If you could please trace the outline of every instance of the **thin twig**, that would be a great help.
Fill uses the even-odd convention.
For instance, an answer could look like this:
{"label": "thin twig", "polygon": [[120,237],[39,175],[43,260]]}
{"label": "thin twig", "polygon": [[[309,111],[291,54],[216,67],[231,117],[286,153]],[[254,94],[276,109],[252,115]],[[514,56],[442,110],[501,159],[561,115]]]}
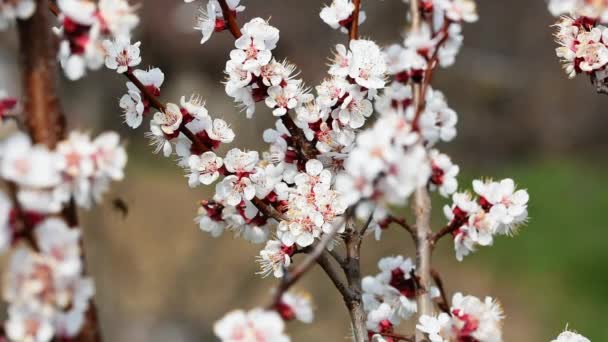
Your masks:
{"label": "thin twig", "polygon": [[393,216],[389,216],[390,222],[394,222],[395,223],[404,229],[415,239],[416,237],[416,232],[414,228],[410,225],[407,222],[405,218],[400,218]]}
{"label": "thin twig", "polygon": [[288,219],[286,217],[273,207],[267,204],[262,200],[256,197],[255,197],[250,201],[266,216],[274,219],[278,222],[285,221]]}
{"label": "thin twig", "polygon": [[317,149],[306,138],[302,129],[297,126],[289,114],[289,113],[284,114],[286,115],[281,116],[281,120],[291,135],[295,146],[296,151],[302,160],[305,161],[316,158],[317,153]]}
{"label": "thin twig", "polygon": [[[161,102],[159,98],[152,93],[135,75],[131,69],[124,73],[124,74],[138,89],[149,102],[151,106],[164,113],[166,110],[166,106]],[[197,151],[209,151],[210,149],[207,145],[202,142],[199,137],[195,134],[183,124],[179,127],[179,131],[185,135],[192,143]]]}
{"label": "thin twig", "polygon": [[229,30],[234,37],[238,39],[243,35],[240,29],[236,20],[236,13],[233,9],[232,11],[225,0],[218,0],[221,8],[224,19],[227,22]]}
{"label": "thin twig", "polygon": [[417,104],[415,114],[412,125],[415,130],[418,130],[419,120],[423,110],[425,106],[426,96],[431,82],[433,77],[433,73],[439,61],[438,54],[441,47],[447,40],[449,36],[447,31],[450,25],[447,20],[443,25],[441,29],[438,34],[443,34],[442,38],[438,42],[431,58],[427,64],[423,79],[423,84],[421,88],[420,95],[420,100]]}
{"label": "thin twig", "polygon": [[300,263],[290,272],[285,272],[285,273],[275,293],[275,298],[273,302],[275,304],[279,303],[283,294],[289,290],[298,280],[312,268],[325,251],[328,245],[335,237],[340,226],[339,224],[333,226],[333,228],[330,232],[323,235],[317,244],[301,263]]}
{"label": "thin twig", "polygon": [[440,230],[433,234],[430,239],[432,245],[435,246],[438,241],[443,237],[447,235],[451,234],[458,229],[458,226],[454,224],[448,224],[448,225],[444,227]]}
{"label": "thin twig", "polygon": [[441,302],[437,303],[439,308],[444,312],[449,313],[450,313],[450,306],[443,282],[440,275],[438,271],[434,269],[431,269],[431,275],[437,288],[439,289],[441,297]]}
{"label": "thin twig", "polygon": [[361,244],[362,239],[365,237],[373,219],[375,210],[374,208],[366,221],[361,229],[358,234],[360,239],[359,244]]}
{"label": "thin twig", "polygon": [[355,40],[358,39],[359,35],[359,20],[360,4],[361,0],[354,0],[353,3],[355,8],[354,9],[352,16],[352,21],[349,30],[349,36],[351,40]]}

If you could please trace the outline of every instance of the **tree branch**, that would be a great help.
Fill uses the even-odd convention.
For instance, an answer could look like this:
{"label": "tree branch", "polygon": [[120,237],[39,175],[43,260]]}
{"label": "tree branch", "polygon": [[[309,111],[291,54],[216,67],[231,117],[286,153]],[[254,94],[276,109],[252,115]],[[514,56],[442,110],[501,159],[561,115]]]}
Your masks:
{"label": "tree branch", "polygon": [[345,301],[351,300],[353,296],[352,292],[340,277],[332,265],[328,256],[328,252],[323,252],[317,261],[317,262],[325,272],[332,282],[336,288],[340,292],[342,296]]}
{"label": "tree branch", "polygon": [[[353,329],[354,341],[359,342],[367,341],[366,315],[363,310],[362,299],[360,256],[360,250],[362,237],[354,227],[352,220],[352,215],[349,211],[346,221],[347,227],[344,237],[346,251],[346,260],[343,267],[349,286],[353,292],[353,298],[346,302],[349,312]],[[352,207],[352,212],[356,207]]]}
{"label": "tree branch", "polygon": [[[46,145],[50,149],[54,149],[58,142],[66,136],[66,121],[60,106],[56,85],[57,66],[54,39],[51,32],[47,8],[56,9],[53,3],[46,0],[37,0],[35,13],[28,20],[18,20],[18,27],[23,79],[24,109],[25,125],[34,143]],[[87,311],[84,325],[77,339],[78,341],[93,342],[101,341],[101,337],[94,300],[91,300]],[[74,228],[77,224],[77,209],[72,199],[62,212],[62,217],[70,227]],[[84,248],[81,248],[81,259],[86,266]]]}
{"label": "tree branch", "polygon": [[250,201],[266,216],[272,218],[278,222],[285,221],[288,219],[273,207],[267,204],[262,200],[256,197],[255,197]]}
{"label": "tree branch", "polygon": [[361,0],[354,0],[353,3],[355,7],[352,16],[352,20],[351,25],[349,29],[349,34],[350,40],[354,40],[358,39],[359,35],[359,22],[360,4]]}
{"label": "tree branch", "polygon": [[323,235],[320,240],[312,250],[301,263],[296,266],[291,272],[285,272],[285,273],[275,293],[275,297],[273,302],[275,305],[280,302],[282,295],[286,292],[305,274],[311,269],[324,254],[328,245],[334,238],[340,225],[334,225],[333,229],[328,233]]}
{"label": "tree branch", "polygon": [[230,9],[230,8],[225,0],[218,0],[222,11],[223,16],[228,25],[229,30],[234,37],[238,39],[243,35],[238,24],[236,20],[236,12]]}
{"label": "tree branch", "polygon": [[459,228],[457,225],[453,224],[448,224],[448,225],[432,235],[430,239],[431,241],[432,246],[434,247],[439,240],[443,237],[447,235],[451,234]]}
{"label": "tree branch", "polygon": [[[123,74],[135,85],[142,94],[149,102],[151,106],[162,112],[166,112],[166,106],[161,102],[159,98],[152,93],[134,74],[130,69]],[[208,151],[211,149],[203,143],[196,134],[191,131],[183,124],[179,127],[179,131],[185,135],[192,143],[195,147],[197,151]]]}
{"label": "tree branch", "polygon": [[294,143],[296,150],[300,157],[305,161],[316,158],[317,153],[317,149],[306,138],[302,130],[295,123],[288,112],[285,115],[281,116],[281,120],[290,133]]}
{"label": "tree branch", "polygon": [[431,275],[437,288],[439,289],[441,297],[441,302],[437,303],[439,308],[444,312],[446,313],[450,313],[450,306],[449,302],[444,286],[443,282],[440,275],[438,271],[434,269],[431,270]]}

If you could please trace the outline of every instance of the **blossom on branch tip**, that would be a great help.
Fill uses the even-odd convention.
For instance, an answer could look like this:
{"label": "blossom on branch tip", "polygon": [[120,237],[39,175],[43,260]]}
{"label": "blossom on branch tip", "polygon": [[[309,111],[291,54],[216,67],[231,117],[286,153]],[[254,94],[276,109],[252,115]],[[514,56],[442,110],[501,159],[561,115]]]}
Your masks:
{"label": "blossom on branch tip", "polygon": [[459,169],[458,165],[453,164],[449,156],[445,154],[441,153],[437,150],[431,150],[429,156],[431,160],[432,172],[430,182],[431,190],[438,189],[439,193],[444,197],[448,197],[456,191],[458,187],[458,183],[456,177],[459,173]]}
{"label": "blossom on branch tip", "polygon": [[[57,0],[57,6],[60,12],[58,18],[61,26],[55,30],[60,39],[58,58],[67,77],[71,80],[79,79],[85,74],[87,69],[97,70],[107,61],[108,67],[113,68],[115,62],[106,60],[106,52],[119,54],[121,50],[109,49],[103,42],[108,39],[114,39],[122,41],[128,41],[132,31],[139,22],[139,18],[133,13],[133,9],[126,0],[102,0],[96,3],[85,0]],[[129,54],[134,54],[132,64],[139,58],[135,50],[130,49]],[[129,60],[120,62],[116,61],[117,67],[124,63],[128,66]]]}
{"label": "blossom on branch tip", "polygon": [[200,184],[206,185],[210,185],[219,177],[223,161],[221,157],[216,156],[214,152],[208,151],[199,156],[197,155],[191,155],[188,162],[191,172],[189,176],[189,186],[194,187]]}
{"label": "blossom on branch tip", "polygon": [[446,342],[466,340],[470,340],[482,342],[503,342],[501,322],[504,318],[501,305],[490,297],[486,297],[483,301],[473,296],[465,296],[460,293],[456,293],[453,297],[452,301],[452,305],[449,313],[442,313],[437,316],[422,315],[419,319],[416,329],[428,335],[431,342]]}
{"label": "blossom on branch tip", "polygon": [[265,277],[271,274],[277,278],[283,278],[285,271],[291,264],[291,258],[296,250],[295,246],[287,246],[276,240],[269,240],[259,254],[257,260],[261,268],[260,274]]}
{"label": "blossom on branch tip", "polygon": [[[331,4],[323,7],[320,13],[320,18],[333,29],[339,29],[344,33],[348,33],[348,31],[352,25],[355,6],[351,0],[333,0]],[[358,18],[358,25],[362,24],[366,20],[366,15],[364,11],[360,10]]]}
{"label": "blossom on branch tip", "polygon": [[123,73],[141,63],[140,51],[139,47],[142,42],[137,42],[131,45],[130,40],[122,38],[118,38],[113,41],[107,40],[103,40],[103,45],[106,51],[105,64],[107,68],[118,71],[116,73]]}

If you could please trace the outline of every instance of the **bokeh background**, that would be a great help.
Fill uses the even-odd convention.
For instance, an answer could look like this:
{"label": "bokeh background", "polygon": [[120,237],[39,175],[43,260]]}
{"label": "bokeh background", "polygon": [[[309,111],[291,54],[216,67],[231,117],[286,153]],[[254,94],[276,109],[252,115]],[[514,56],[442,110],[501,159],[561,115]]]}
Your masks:
{"label": "bokeh background", "polygon": [[[514,238],[499,238],[493,248],[484,248],[461,263],[455,261],[450,243],[443,241],[434,260],[451,294],[456,291],[500,298],[507,315],[504,326],[505,340],[526,342],[549,341],[568,325],[596,341],[608,341],[608,318],[605,308],[608,303],[607,186],[606,106],[608,99],[595,93],[584,77],[568,81],[555,56],[550,17],[543,0],[480,0],[480,22],[465,26],[465,45],[454,67],[437,72],[435,86],[447,95],[450,106],[459,113],[459,136],[452,144],[442,146],[462,168],[461,186],[467,187],[475,176],[512,177],[531,192],[530,224]],[[273,279],[259,280],[254,257],[261,246],[253,246],[227,235],[215,240],[193,224],[198,200],[210,197],[208,188],[189,189],[182,171],[170,160],[152,154],[143,135],[143,127],[134,132],[121,123],[118,100],[125,90],[124,79],[114,72],[93,72],[85,79],[74,83],[61,79],[62,97],[71,127],[98,133],[107,129],[118,130],[127,141],[130,158],[125,181],[114,186],[107,203],[82,214],[91,274],[95,277],[102,326],[108,341],[158,342],[213,341],[212,323],[233,308],[248,308],[267,303]],[[257,149],[262,131],[274,123],[261,104],[254,120],[248,121],[233,106],[220,85],[224,64],[233,42],[228,33],[214,35],[209,43],[199,45],[200,33],[192,31],[199,3],[185,4],[181,1],[145,0],[139,10],[143,19],[136,37],[142,41],[144,64],[161,67],[166,76],[162,98],[176,102],[180,96],[198,93],[205,96],[210,113],[230,121],[238,136],[234,146]],[[303,0],[248,0],[241,21],[257,16],[268,18],[281,30],[281,40],[275,54],[297,64],[309,86],[322,81],[331,47],[345,41],[345,36],[329,29],[317,16],[323,1]],[[297,288],[310,292],[315,299],[317,320],[311,327],[295,323],[288,326],[294,341],[344,341],[348,333],[347,314],[335,290],[317,270],[303,280]],[[361,26],[361,33],[383,45],[401,41],[407,8],[400,0],[363,0],[369,20]],[[395,228],[379,243],[369,239],[363,248],[364,274],[375,273],[377,259],[390,254],[414,254],[406,235]],[[14,30],[0,34],[0,88],[19,93],[19,78]],[[109,204],[113,198],[123,198],[130,208],[126,219]],[[443,225],[440,208],[445,202],[435,199],[436,227]]]}

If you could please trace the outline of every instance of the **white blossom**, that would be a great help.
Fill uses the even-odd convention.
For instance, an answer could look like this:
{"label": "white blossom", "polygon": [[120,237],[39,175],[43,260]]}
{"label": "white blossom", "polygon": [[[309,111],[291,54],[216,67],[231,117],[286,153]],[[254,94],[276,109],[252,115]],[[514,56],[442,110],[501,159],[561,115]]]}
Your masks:
{"label": "white blossom", "polygon": [[289,342],[290,340],[288,336],[284,334],[285,323],[276,312],[259,309],[255,309],[248,312],[240,310],[230,312],[214,324],[214,334],[223,342],[253,341],[260,342]]}
{"label": "white blossom", "polygon": [[127,72],[131,68],[136,66],[141,62],[140,51],[139,47],[142,43],[138,42],[130,44],[130,40],[119,38],[113,41],[107,40],[103,41],[103,45],[106,51],[105,63],[107,68],[118,71],[116,73],[122,73]]}

